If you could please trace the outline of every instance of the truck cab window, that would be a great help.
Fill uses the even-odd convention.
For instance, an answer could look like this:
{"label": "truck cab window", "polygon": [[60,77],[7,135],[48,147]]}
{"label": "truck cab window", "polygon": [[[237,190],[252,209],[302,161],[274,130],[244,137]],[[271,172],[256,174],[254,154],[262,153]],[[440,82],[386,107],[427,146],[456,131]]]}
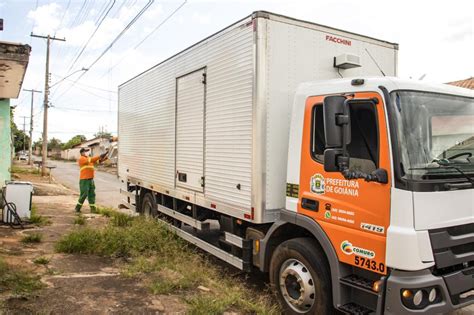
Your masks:
{"label": "truck cab window", "polygon": [[[360,104],[351,106],[351,142],[348,146],[348,150],[350,157],[350,169],[370,173],[378,167],[379,151],[379,144],[377,122],[376,113],[376,109],[374,105],[370,103]],[[325,139],[323,113],[323,108],[322,104],[315,104],[312,111],[311,151],[313,159],[320,163],[324,163],[323,158],[325,147]]]}

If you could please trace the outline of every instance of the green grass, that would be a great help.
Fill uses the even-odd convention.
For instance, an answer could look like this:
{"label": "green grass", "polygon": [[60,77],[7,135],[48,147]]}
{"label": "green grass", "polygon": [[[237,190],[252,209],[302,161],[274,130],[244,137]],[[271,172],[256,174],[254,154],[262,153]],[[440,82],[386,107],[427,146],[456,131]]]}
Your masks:
{"label": "green grass", "polygon": [[37,212],[37,208],[35,204],[32,204],[31,212],[31,216],[30,217],[29,222],[38,226],[43,226],[52,224],[51,223],[51,221],[47,218],[38,214]]}
{"label": "green grass", "polygon": [[115,208],[107,207],[100,207],[100,205],[97,209],[97,213],[98,213],[106,217],[110,217],[111,219],[111,223],[113,226],[122,227],[130,226],[132,221],[135,218],[125,213],[119,212],[114,209]]}
{"label": "green grass", "polygon": [[56,245],[57,252],[71,253],[92,254],[97,254],[105,256],[120,257],[122,256],[129,257],[141,255],[162,254],[166,254],[168,250],[175,250],[180,246],[182,247],[183,242],[178,241],[175,235],[171,233],[161,224],[157,221],[143,218],[133,220],[132,218],[125,227],[120,226],[116,226],[112,223],[102,230],[86,228],[73,232],[60,239]]}
{"label": "green grass", "polygon": [[51,261],[47,258],[42,256],[40,257],[38,257],[33,260],[34,263],[37,264],[42,265],[46,265]]}
{"label": "green grass", "polygon": [[[190,314],[220,314],[226,311],[236,311],[246,314],[280,314],[279,310],[271,300],[268,294],[257,295],[246,288],[245,284],[234,278],[228,278],[219,268],[212,264],[202,254],[197,254],[195,250],[172,232],[162,223],[156,220],[142,217],[133,218],[114,211],[105,211],[111,219],[109,225],[100,230],[86,227],[64,236],[56,245],[56,251],[66,253],[95,254],[112,257],[128,257],[132,261],[124,267],[123,274],[127,276],[134,276],[145,275],[146,283],[154,294],[179,294],[188,305]],[[210,292],[201,292],[197,286],[203,286],[209,288]]]}
{"label": "green grass", "polygon": [[79,215],[74,218],[74,225],[85,225],[86,221],[85,217],[81,215]]}
{"label": "green grass", "polygon": [[40,174],[40,170],[37,168],[22,167],[16,166],[12,166],[10,170],[12,174],[31,174],[38,175]]}
{"label": "green grass", "polygon": [[21,240],[22,243],[40,243],[42,240],[42,234],[36,233],[32,233],[24,236]]}
{"label": "green grass", "polygon": [[99,206],[98,208],[97,206],[97,212],[102,215],[106,217],[112,217],[116,212],[113,208],[109,207],[103,207]]}
{"label": "green grass", "polygon": [[9,265],[0,258],[0,292],[9,291],[15,294],[27,294],[44,287],[40,280],[39,276],[33,276],[28,272],[14,267]]}

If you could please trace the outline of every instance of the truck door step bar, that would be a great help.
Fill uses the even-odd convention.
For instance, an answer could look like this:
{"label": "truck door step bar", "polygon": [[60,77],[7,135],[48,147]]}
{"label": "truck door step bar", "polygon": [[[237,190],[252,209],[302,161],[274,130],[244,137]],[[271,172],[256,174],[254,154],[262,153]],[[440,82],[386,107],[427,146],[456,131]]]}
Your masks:
{"label": "truck door step bar", "polygon": [[359,305],[355,303],[348,303],[338,308],[339,310],[346,314],[351,314],[364,315],[375,314],[375,312],[363,306]]}
{"label": "truck door step bar", "polygon": [[203,222],[195,219],[189,216],[183,214],[161,205],[158,205],[158,211],[166,215],[174,218],[184,223],[201,231],[209,231],[210,229],[210,223],[208,222]]}
{"label": "truck door step bar", "polygon": [[169,229],[176,233],[179,236],[187,241],[211,254],[241,270],[248,270],[249,264],[245,262],[241,259],[217,247],[212,245],[205,241],[179,228],[172,225],[165,221],[157,219],[167,225]]}
{"label": "truck door step bar", "polygon": [[224,236],[224,240],[228,243],[235,246],[239,248],[243,248],[244,244],[243,246],[244,240],[240,237],[235,235],[228,232],[225,232]]}
{"label": "truck door step bar", "polygon": [[347,286],[350,286],[355,288],[372,294],[377,295],[377,292],[374,292],[373,289],[374,281],[353,274],[340,279],[341,284],[343,284]]}

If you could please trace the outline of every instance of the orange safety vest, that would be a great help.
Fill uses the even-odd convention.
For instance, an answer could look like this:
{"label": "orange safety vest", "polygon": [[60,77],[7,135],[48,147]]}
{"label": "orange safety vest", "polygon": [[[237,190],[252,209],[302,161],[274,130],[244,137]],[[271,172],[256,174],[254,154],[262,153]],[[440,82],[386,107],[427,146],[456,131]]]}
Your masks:
{"label": "orange safety vest", "polygon": [[99,162],[100,157],[99,156],[91,157],[82,156],[78,159],[78,163],[80,168],[80,179],[90,179],[94,178],[94,164]]}

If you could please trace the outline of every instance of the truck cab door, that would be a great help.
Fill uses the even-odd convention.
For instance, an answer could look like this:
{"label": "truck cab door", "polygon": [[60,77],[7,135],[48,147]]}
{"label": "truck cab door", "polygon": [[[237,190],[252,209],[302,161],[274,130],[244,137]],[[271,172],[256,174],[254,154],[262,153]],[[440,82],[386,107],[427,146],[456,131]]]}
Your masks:
{"label": "truck cab door", "polygon": [[306,100],[302,144],[300,176],[300,187],[297,211],[301,214],[311,217],[321,226],[331,241],[337,253],[339,261],[382,274],[386,274],[385,260],[386,232],[389,225],[390,205],[391,170],[386,119],[383,99],[377,92],[356,93],[353,97],[359,99],[378,98],[378,104],[360,102],[351,106],[351,142],[348,146],[350,158],[350,169],[370,173],[378,167],[387,170],[389,180],[387,184],[367,182],[362,179],[346,180],[340,172],[325,172],[324,165],[325,136],[324,132],[323,103],[325,96],[310,97]]}

